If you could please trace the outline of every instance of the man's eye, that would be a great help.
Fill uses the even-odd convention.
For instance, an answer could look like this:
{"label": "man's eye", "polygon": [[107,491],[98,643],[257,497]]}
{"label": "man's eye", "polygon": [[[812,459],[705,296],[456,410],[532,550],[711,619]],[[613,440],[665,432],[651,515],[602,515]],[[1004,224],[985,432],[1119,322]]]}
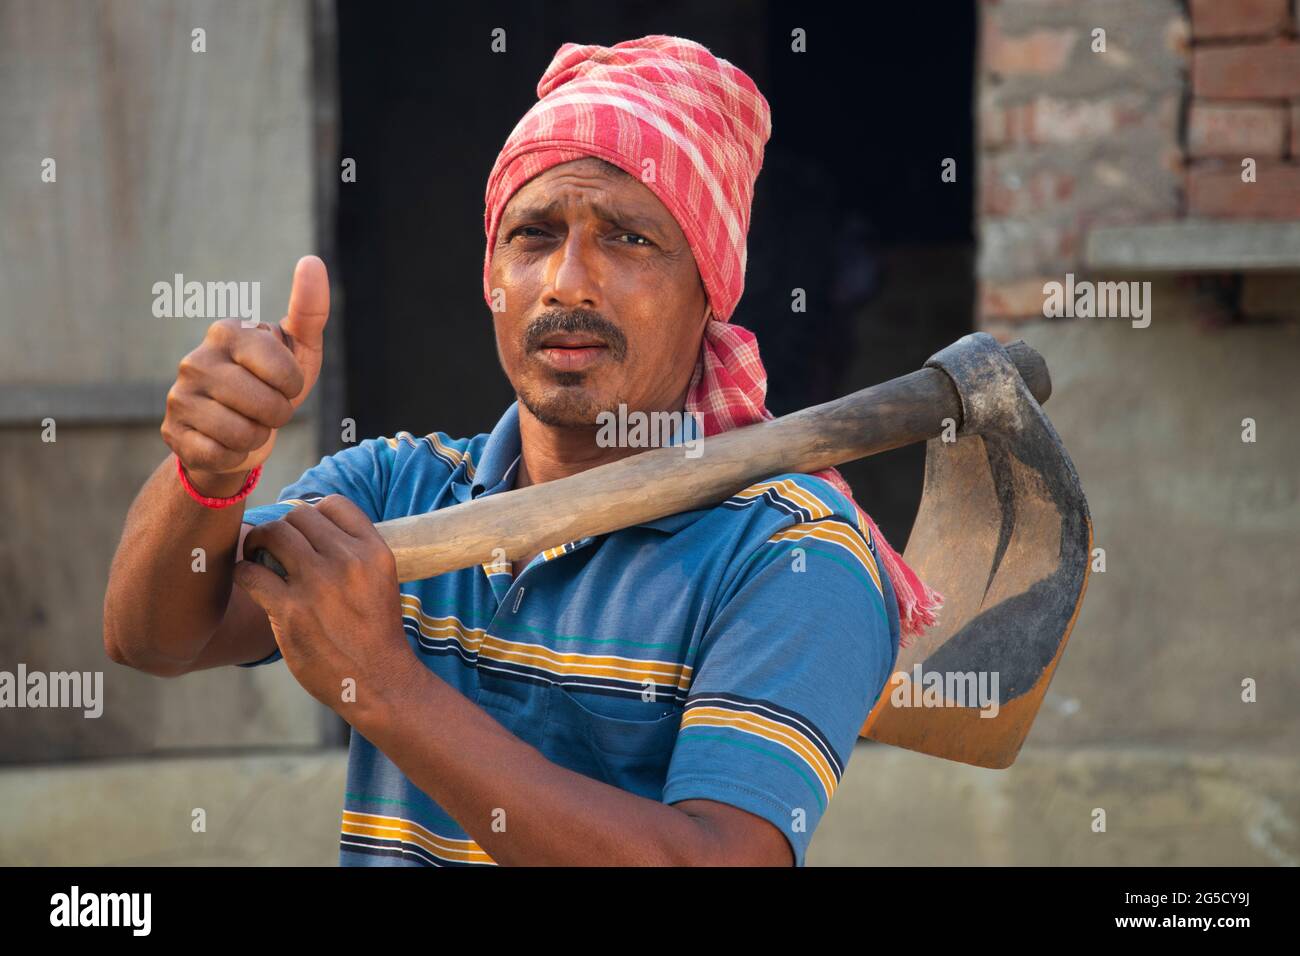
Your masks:
{"label": "man's eye", "polygon": [[620,234],[620,238],[629,236],[644,241],[641,243],[628,243],[626,244],[639,245],[645,244],[644,245],[648,246],[653,244],[650,240],[645,237],[638,234],[628,232]]}
{"label": "man's eye", "polygon": [[[528,231],[540,233],[542,232],[541,228],[529,226],[523,226],[515,229],[510,236],[510,240]],[[533,236],[525,236],[525,238],[536,238]]]}

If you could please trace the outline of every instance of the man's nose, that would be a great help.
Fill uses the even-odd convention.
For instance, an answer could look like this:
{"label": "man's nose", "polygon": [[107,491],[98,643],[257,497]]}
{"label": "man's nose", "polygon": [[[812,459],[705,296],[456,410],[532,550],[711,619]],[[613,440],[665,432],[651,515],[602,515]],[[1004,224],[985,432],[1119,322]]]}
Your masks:
{"label": "man's nose", "polygon": [[542,299],[542,305],[549,307],[599,309],[601,305],[598,277],[592,261],[594,251],[579,230],[570,230],[563,244],[552,255],[547,265],[548,274],[546,287]]}

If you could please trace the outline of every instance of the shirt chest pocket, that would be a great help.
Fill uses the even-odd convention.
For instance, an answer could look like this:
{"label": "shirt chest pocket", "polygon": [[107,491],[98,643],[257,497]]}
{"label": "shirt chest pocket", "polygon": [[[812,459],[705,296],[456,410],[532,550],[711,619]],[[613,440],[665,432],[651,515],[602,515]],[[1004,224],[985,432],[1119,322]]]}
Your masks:
{"label": "shirt chest pocket", "polygon": [[629,719],[596,713],[559,685],[548,687],[548,707],[540,750],[548,759],[570,769],[645,798],[659,801],[681,720],[681,708],[673,706],[669,713],[647,719]]}

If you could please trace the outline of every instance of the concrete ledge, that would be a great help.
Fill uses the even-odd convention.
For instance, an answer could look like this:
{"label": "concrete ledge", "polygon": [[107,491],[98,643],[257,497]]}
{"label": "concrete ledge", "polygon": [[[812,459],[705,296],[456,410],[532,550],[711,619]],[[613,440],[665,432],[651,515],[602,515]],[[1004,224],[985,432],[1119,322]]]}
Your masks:
{"label": "concrete ledge", "polygon": [[[346,774],[346,749],[302,753],[82,762],[53,767],[11,767],[0,770],[0,865],[18,866],[215,865],[337,866],[339,828]],[[206,812],[206,833],[192,831],[195,807]]]}
{"label": "concrete ledge", "polygon": [[[1300,854],[1300,760],[1293,756],[1191,753],[1157,748],[1025,749],[1012,767],[1003,771],[975,768],[868,742],[858,746],[809,850],[808,865],[1152,865],[1161,866],[1298,865]],[[1093,808],[1106,810],[1106,833],[1092,832]]]}
{"label": "concrete ledge", "polygon": [[1086,240],[1085,261],[1090,269],[1115,269],[1127,271],[1229,272],[1276,269],[1300,270],[1300,222],[1183,221],[1144,225],[1096,228],[1090,231]]}
{"label": "concrete ledge", "polygon": [[[808,865],[1297,865],[1300,853],[1300,757],[1263,754],[1216,755],[1155,748],[1026,749],[1009,771],[984,770],[865,742],[859,746],[811,846]],[[334,865],[347,765],[344,750],[260,755],[89,762],[55,768],[11,767],[0,771],[0,865]],[[207,811],[207,832],[193,833],[190,826],[195,806]],[[1092,832],[1093,810],[1106,810],[1107,831]]]}

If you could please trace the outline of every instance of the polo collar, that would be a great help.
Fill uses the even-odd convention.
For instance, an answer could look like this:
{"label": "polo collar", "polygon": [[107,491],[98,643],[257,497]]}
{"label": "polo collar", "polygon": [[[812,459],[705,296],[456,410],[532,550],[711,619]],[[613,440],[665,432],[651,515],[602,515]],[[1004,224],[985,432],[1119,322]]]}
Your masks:
{"label": "polo collar", "polygon": [[474,498],[512,489],[521,458],[521,442],[518,418],[518,401],[511,404],[494,427],[483,449],[480,459],[468,484],[468,497]]}
{"label": "polo collar", "polygon": [[[473,478],[468,477],[463,466],[452,483],[453,494],[459,503],[513,489],[521,458],[521,440],[519,426],[519,404],[516,399],[506,410],[492,430],[473,469]],[[704,515],[707,508],[677,513],[631,526],[644,527],[671,534],[688,526]],[[675,446],[700,433],[693,417],[687,416],[684,420],[685,427],[674,432],[669,444]]]}

